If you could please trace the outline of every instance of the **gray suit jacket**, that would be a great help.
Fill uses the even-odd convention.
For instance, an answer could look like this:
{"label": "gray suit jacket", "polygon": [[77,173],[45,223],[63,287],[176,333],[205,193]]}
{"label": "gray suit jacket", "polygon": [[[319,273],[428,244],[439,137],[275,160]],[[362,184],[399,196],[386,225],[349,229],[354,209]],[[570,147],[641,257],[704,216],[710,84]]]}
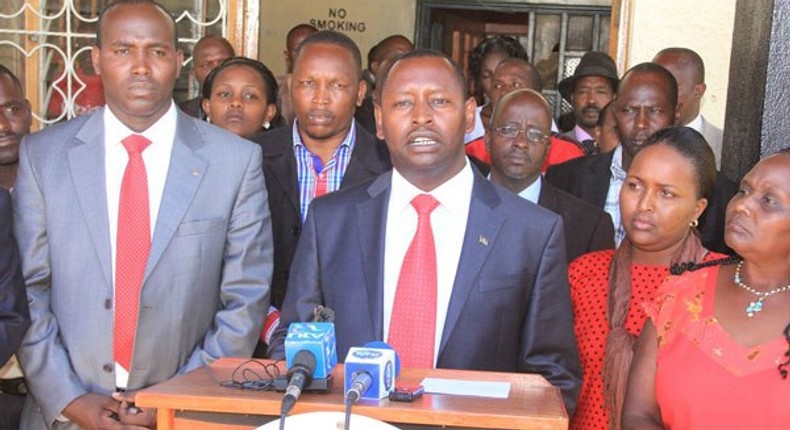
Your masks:
{"label": "gray suit jacket", "polygon": [[720,170],[722,153],[723,130],[719,128],[707,121],[703,115],[702,117],[702,125],[700,131],[713,151],[715,157],[717,170]]}
{"label": "gray suit jacket", "polygon": [[[272,262],[271,223],[258,146],[215,127],[194,119],[179,111],[174,145],[141,292],[139,317],[128,390],[140,389],[226,356],[251,356],[268,306]],[[19,175],[16,184],[15,231],[23,261],[23,270],[29,299],[32,324],[18,353],[37,407],[28,399],[22,422],[23,430],[48,427],[72,400],[88,392],[107,394],[115,390],[113,347],[113,279],[105,184],[103,110],[29,135],[21,142]]]}

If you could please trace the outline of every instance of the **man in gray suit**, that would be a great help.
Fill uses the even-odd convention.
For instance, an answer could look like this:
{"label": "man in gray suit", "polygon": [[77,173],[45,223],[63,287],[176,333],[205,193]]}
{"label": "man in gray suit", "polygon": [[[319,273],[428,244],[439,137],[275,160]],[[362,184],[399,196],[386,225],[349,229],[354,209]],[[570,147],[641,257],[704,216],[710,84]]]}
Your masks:
{"label": "man in gray suit", "polygon": [[67,428],[117,428],[124,425],[155,426],[155,411],[132,408],[135,391],[226,356],[251,356],[268,306],[272,256],[270,220],[259,147],[178,111],[170,96],[182,62],[182,53],[176,49],[176,24],[164,7],[148,1],[121,1],[110,4],[100,15],[92,60],[103,80],[107,108],[26,137],[21,146],[20,167],[16,185],[15,231],[22,257],[32,322],[18,355],[31,389],[21,423],[22,429]]}
{"label": "man in gray suit", "polygon": [[701,100],[706,91],[705,76],[705,68],[702,58],[693,50],[686,48],[673,47],[664,49],[654,56],[653,62],[663,66],[676,78],[678,86],[678,113],[677,124],[693,128],[702,134],[714,152],[717,168],[720,169],[722,150],[722,130],[709,122],[705,118],[700,112]]}

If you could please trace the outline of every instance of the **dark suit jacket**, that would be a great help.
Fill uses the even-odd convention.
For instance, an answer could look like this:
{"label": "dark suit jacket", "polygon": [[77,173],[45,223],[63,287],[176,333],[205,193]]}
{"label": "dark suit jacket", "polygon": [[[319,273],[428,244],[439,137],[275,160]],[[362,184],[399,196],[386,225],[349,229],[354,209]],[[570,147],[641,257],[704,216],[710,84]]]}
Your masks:
{"label": "dark suit jacket", "polygon": [[567,259],[569,263],[583,254],[594,251],[614,248],[614,231],[611,217],[604,211],[576,197],[553,186],[544,180],[541,185],[541,189],[538,204],[561,216],[563,220],[566,240]]}
{"label": "dark suit jacket", "polygon": [[205,119],[206,115],[203,111],[201,105],[202,101],[202,97],[199,96],[192,99],[186,100],[178,103],[178,107],[184,112],[193,117],[201,120]]}
{"label": "dark suit jacket", "polygon": [[[613,157],[614,151],[601,154],[597,154],[575,159],[549,168],[544,177],[553,185],[602,209],[604,208],[610,180],[610,167]],[[704,246],[712,251],[728,254],[734,253],[726,245],[723,238],[726,206],[737,190],[737,186],[720,173],[718,173],[713,195],[709,201],[708,206],[700,218],[698,230]]]}
{"label": "dark suit jacket", "polygon": [[[271,303],[279,309],[282,305],[288,283],[290,268],[302,228],[296,159],[294,155],[292,126],[286,126],[251,137],[260,146],[263,154],[263,168],[268,194],[269,207],[272,212],[274,245],[274,269],[272,283]],[[389,154],[384,142],[376,140],[357,124],[355,146],[341,184],[341,189],[377,176],[391,168]]]}
{"label": "dark suit jacket", "polygon": [[0,367],[5,364],[16,351],[30,323],[24,280],[21,271],[19,255],[16,242],[12,233],[12,201],[9,192],[4,189],[0,188]]}
{"label": "dark suit jacket", "polygon": [[[538,373],[561,390],[570,415],[574,410],[580,382],[580,368],[573,329],[562,225],[559,217],[490,182],[475,171],[475,175],[464,242],[438,353],[437,367],[443,368]],[[339,359],[343,359],[351,346],[358,346],[383,338],[383,276],[385,229],[392,174],[386,173],[372,181],[313,201],[296,254],[282,314],[282,322],[272,341],[272,358],[284,356],[284,339],[290,322],[311,320],[314,307],[322,303],[335,310],[335,327]]]}

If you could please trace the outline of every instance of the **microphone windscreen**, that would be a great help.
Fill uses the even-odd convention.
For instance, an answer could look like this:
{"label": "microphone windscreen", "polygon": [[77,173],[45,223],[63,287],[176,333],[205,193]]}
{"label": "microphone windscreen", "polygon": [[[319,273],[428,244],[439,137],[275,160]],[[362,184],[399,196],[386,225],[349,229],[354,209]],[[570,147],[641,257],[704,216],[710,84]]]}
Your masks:
{"label": "microphone windscreen", "polygon": [[400,361],[399,356],[392,346],[383,341],[375,340],[377,341],[372,341],[365,344],[366,349],[367,348],[388,349],[394,351],[395,369],[395,375],[396,379],[399,375],[400,369]]}

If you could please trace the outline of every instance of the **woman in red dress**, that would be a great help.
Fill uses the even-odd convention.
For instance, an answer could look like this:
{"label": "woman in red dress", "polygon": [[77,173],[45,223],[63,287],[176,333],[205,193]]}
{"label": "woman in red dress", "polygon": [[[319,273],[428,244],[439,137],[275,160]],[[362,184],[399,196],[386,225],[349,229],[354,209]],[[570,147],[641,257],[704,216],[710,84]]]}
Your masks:
{"label": "woman in red dress", "polygon": [[744,259],[735,264],[706,267],[671,278],[660,288],[656,301],[646,307],[650,318],[644,328],[631,372],[623,418],[623,427],[630,429],[790,429],[790,379],[787,372],[790,367],[790,238],[790,149],[758,163],[743,179],[740,189],[727,208],[725,242]]}
{"label": "woman in red dress", "polygon": [[698,262],[725,257],[705,250],[694,231],[714,186],[716,173],[713,153],[701,135],[690,128],[674,127],[657,132],[647,140],[632,162],[620,194],[620,207],[626,237],[617,250],[594,252],[578,258],[568,267],[575,320],[574,324],[583,372],[583,382],[577,409],[571,420],[571,429],[598,429],[619,428],[620,415],[631,358],[636,340],[647,317],[640,304],[653,298],[658,288],[669,274],[669,266],[678,263]]}

